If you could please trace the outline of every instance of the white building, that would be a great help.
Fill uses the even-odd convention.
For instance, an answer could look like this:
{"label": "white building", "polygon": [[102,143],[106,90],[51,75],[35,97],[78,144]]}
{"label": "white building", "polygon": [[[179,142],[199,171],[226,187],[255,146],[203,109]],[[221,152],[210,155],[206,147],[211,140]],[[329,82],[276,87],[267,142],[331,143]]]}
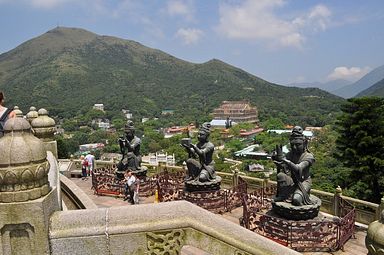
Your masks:
{"label": "white building", "polygon": [[79,145],[79,149],[82,153],[84,151],[88,151],[102,149],[104,148],[104,144],[102,143],[95,143],[91,144],[85,144]]}
{"label": "white building", "polygon": [[105,130],[110,128],[110,126],[111,126],[109,122],[98,122],[98,127],[102,129],[106,129]]}
{"label": "white building", "polygon": [[97,110],[104,111],[104,104],[94,104],[93,109]]}
{"label": "white building", "polygon": [[133,118],[133,114],[128,110],[122,109],[122,111],[125,116],[128,120]]}
{"label": "white building", "polygon": [[151,154],[149,158],[149,164],[156,166],[160,165],[158,164],[160,163],[164,163],[168,166],[174,166],[175,164],[175,158],[174,154],[170,155],[169,155],[166,153],[157,152],[156,154]]}

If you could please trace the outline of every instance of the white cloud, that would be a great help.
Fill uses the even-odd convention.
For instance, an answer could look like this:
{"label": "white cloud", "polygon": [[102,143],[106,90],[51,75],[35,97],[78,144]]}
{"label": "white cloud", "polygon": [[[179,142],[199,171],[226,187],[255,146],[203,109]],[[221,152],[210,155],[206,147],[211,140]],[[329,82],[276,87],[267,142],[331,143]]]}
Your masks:
{"label": "white cloud", "polygon": [[35,7],[39,8],[50,9],[58,6],[65,3],[73,1],[74,0],[30,0],[30,4]]}
{"label": "white cloud", "polygon": [[350,67],[350,68],[343,66],[339,66],[341,67],[336,67],[331,74],[329,74],[327,78],[330,80],[343,79],[351,81],[355,81],[359,79],[371,71],[371,67],[362,67],[364,68],[356,67]]}
{"label": "white cloud", "polygon": [[188,45],[192,44],[196,44],[200,39],[203,34],[203,31],[199,29],[191,28],[180,28],[176,33],[176,37],[182,39],[184,43]]}
{"label": "white cloud", "polygon": [[191,2],[189,1],[173,0],[171,0],[167,2],[167,6],[166,9],[167,13],[171,16],[181,16],[185,18],[187,20],[192,21],[194,18],[194,8]]}
{"label": "white cloud", "polygon": [[331,11],[324,5],[318,5],[309,10],[305,13],[291,19],[283,19],[274,12],[279,8],[282,8],[285,4],[285,0],[260,0],[256,1],[250,0],[246,0],[240,4],[234,5],[226,3],[221,5],[219,10],[220,16],[219,24],[216,30],[221,34],[231,39],[236,39],[257,41],[261,40],[265,42],[270,43],[275,46],[280,46],[301,48],[306,40],[306,33],[310,30],[315,32],[327,29],[330,23]]}
{"label": "white cloud", "polygon": [[316,5],[310,12],[307,17],[308,25],[311,25],[315,30],[319,28],[322,30],[326,30],[329,27],[330,23],[331,12],[326,6],[322,5]]}

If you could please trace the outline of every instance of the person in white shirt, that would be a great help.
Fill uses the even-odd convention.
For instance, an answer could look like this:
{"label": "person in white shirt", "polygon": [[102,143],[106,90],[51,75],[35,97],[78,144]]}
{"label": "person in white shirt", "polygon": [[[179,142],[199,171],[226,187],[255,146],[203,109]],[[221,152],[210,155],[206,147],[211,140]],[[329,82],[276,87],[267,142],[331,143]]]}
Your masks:
{"label": "person in white shirt", "polygon": [[86,155],[85,159],[88,163],[88,168],[87,175],[90,176],[93,174],[94,167],[95,157],[92,153],[93,152],[91,152]]}
{"label": "person in white shirt", "polygon": [[137,179],[133,174],[131,170],[127,170],[125,174],[126,185],[125,186],[125,196],[124,200],[130,200],[128,201],[132,203],[130,204],[135,204],[135,199],[136,185]]}

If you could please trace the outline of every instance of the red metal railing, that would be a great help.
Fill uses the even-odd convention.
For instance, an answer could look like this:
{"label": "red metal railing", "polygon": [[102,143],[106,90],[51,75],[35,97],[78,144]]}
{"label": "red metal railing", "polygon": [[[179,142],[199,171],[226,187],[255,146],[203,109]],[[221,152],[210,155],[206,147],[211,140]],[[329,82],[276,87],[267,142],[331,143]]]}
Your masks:
{"label": "red metal railing", "polygon": [[346,201],[340,198],[340,217],[326,218],[319,220],[293,221],[282,219],[266,213],[270,208],[270,197],[265,195],[270,192],[265,192],[262,188],[243,197],[243,216],[240,222],[245,227],[250,230],[273,240],[279,243],[290,247],[298,251],[322,251],[326,250],[333,251],[343,248],[343,245],[354,235],[355,213],[355,209]]}

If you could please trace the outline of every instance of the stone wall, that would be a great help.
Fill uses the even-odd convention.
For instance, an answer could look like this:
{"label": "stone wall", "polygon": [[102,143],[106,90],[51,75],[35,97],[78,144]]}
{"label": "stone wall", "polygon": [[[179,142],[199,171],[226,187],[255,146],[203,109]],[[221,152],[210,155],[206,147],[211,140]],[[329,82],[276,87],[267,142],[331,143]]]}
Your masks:
{"label": "stone wall", "polygon": [[75,184],[72,181],[62,174],[60,174],[61,192],[63,201],[65,204],[66,208],[70,210],[81,209],[96,209],[97,207],[96,205],[87,194],[86,194]]}
{"label": "stone wall", "polygon": [[238,225],[185,201],[177,201],[167,203],[138,205],[126,207],[102,208],[90,210],[82,210],[59,212],[52,214],[50,226],[50,240],[51,254],[57,255],[62,254],[178,254],[184,245],[189,245],[213,254],[227,255],[254,254],[299,254],[266,238],[254,234]]}

